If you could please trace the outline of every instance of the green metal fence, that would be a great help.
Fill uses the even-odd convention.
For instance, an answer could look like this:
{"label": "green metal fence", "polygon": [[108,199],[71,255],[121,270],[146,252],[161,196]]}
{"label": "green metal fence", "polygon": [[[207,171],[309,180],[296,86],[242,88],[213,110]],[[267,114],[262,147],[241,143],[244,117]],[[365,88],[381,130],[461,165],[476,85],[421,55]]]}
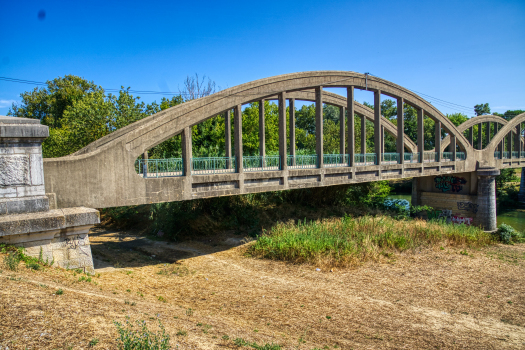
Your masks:
{"label": "green metal fence", "polygon": [[399,164],[400,162],[400,154],[398,153],[383,153],[382,156],[382,163],[393,164]]}
{"label": "green metal fence", "polygon": [[511,156],[513,158],[519,158],[519,152],[517,151],[512,151]]}
{"label": "green metal fence", "polygon": [[419,153],[404,153],[404,162],[407,163],[416,163],[420,162],[419,157]]}
{"label": "green metal fence", "polygon": [[317,168],[318,166],[318,158],[317,154],[312,154],[310,155],[288,155],[287,158],[287,165],[288,167],[293,169],[312,168]]}
{"label": "green metal fence", "polygon": [[135,171],[140,175],[145,178],[149,177],[156,178],[160,177],[183,176],[183,162],[181,158],[170,158],[168,159],[146,159],[148,160],[138,159],[135,163]]}
{"label": "green metal fence", "polygon": [[453,153],[451,152],[442,152],[442,161],[453,161]]}
{"label": "green metal fence", "polygon": [[503,159],[510,159],[510,152],[506,151],[504,152],[503,153]]}
{"label": "green metal fence", "polygon": [[243,156],[243,169],[246,171],[258,171],[281,170],[281,159],[279,155],[275,156]]}
{"label": "green metal fence", "polygon": [[497,151],[494,152],[494,157],[497,159],[499,159],[501,154],[501,152]]}
{"label": "green metal fence", "polygon": [[424,152],[423,155],[423,162],[437,162],[437,152]]}
{"label": "green metal fence", "polygon": [[459,160],[464,161],[466,158],[466,154],[463,152],[456,152],[456,160]]}
{"label": "green metal fence", "polygon": [[354,157],[355,166],[376,165],[377,165],[377,158],[375,153],[369,153],[365,154],[355,154]]}
{"label": "green metal fence", "polygon": [[325,168],[326,167],[347,167],[348,165],[348,154],[324,154],[323,159]]}
{"label": "green metal fence", "polygon": [[191,158],[192,174],[205,174],[228,173],[235,172],[236,166],[236,157],[202,157],[198,158]]}

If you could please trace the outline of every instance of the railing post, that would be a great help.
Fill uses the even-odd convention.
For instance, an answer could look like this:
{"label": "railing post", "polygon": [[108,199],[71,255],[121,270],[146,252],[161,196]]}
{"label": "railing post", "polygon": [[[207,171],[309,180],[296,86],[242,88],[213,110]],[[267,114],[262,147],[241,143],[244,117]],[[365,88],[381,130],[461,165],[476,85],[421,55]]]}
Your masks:
{"label": "railing post", "polygon": [[192,148],[192,131],[191,127],[187,127],[183,129],[182,136],[182,145],[183,167],[183,176],[191,176]]}
{"label": "railing post", "polygon": [[231,145],[231,112],[232,111],[228,110],[225,113],[225,155],[227,158],[226,163],[226,167],[227,169],[231,169],[231,161],[230,161],[232,156]]}
{"label": "railing post", "polygon": [[487,122],[486,125],[486,145],[488,146],[490,142],[491,136],[490,138],[491,126],[491,122]]}
{"label": "railing post", "polygon": [[456,158],[456,138],[454,135],[450,134],[450,139],[449,150],[452,154],[452,161],[454,161],[454,163],[457,159]]}
{"label": "railing post", "polygon": [[507,136],[507,151],[509,155],[509,159],[512,159],[512,131],[510,131]]}
{"label": "railing post", "polygon": [[398,133],[396,143],[397,148],[397,152],[400,156],[400,164],[404,164],[404,102],[403,98],[397,98],[397,131]]}
{"label": "railing post", "polygon": [[440,162],[441,162],[441,122],[439,121],[435,121],[435,152],[437,152],[436,154],[435,161]]}
{"label": "railing post", "polygon": [[234,110],[234,143],[236,163],[236,173],[243,173],[243,155],[242,132],[242,105],[237,105]]}
{"label": "railing post", "polygon": [[259,154],[261,158],[261,165],[262,167],[262,162],[266,154],[265,153],[265,108],[264,104],[265,102],[263,99],[259,101]]}
{"label": "railing post", "polygon": [[473,143],[473,126],[469,128],[469,132],[468,139],[469,142],[472,147],[474,146]]}
{"label": "railing post", "polygon": [[365,155],[367,151],[366,140],[366,117],[367,116],[363,115],[361,117],[361,154]]}
{"label": "railing post", "polygon": [[348,117],[347,126],[348,131],[347,140],[347,148],[349,156],[348,163],[350,167],[354,166],[355,146],[355,134],[354,130],[355,126],[354,115],[354,88],[354,86],[347,87],[347,113]]}
{"label": "railing post", "polygon": [[381,91],[377,89],[374,93],[374,142],[376,157],[376,164],[381,164],[382,156],[382,151],[381,147],[382,139],[381,131],[382,126],[381,115]]}
{"label": "railing post", "polygon": [[285,161],[281,161],[281,170],[287,170],[287,164],[286,160],[287,156],[287,145],[286,134],[287,130],[286,123],[286,92],[282,92],[278,95],[279,103],[279,151],[280,159]]}
{"label": "railing post", "polygon": [[345,118],[345,108],[343,105],[339,110],[339,119],[340,139],[340,154],[343,155],[345,154]]}
{"label": "railing post", "polygon": [[316,151],[318,159],[317,165],[320,169],[324,167],[324,161],[323,138],[323,105],[322,94],[323,88],[320,86],[316,88],[315,87],[316,107]]}
{"label": "railing post", "polygon": [[[292,158],[292,162],[291,165],[295,165],[295,159],[296,151],[295,144],[296,140],[295,133],[295,99],[293,98],[289,100],[289,111],[290,139],[290,154]],[[287,165],[287,157],[284,158],[284,159],[279,160],[283,163],[280,164],[286,163]]]}
{"label": "railing post", "polygon": [[145,151],[143,154],[143,178],[147,178],[148,166],[148,151]]}
{"label": "railing post", "polygon": [[481,150],[483,149],[482,144],[482,123],[479,123],[478,126],[478,146],[479,148],[477,149]]}
{"label": "railing post", "polygon": [[424,110],[422,109],[418,109],[417,114],[417,146],[419,154],[419,162],[422,163],[424,162]]}

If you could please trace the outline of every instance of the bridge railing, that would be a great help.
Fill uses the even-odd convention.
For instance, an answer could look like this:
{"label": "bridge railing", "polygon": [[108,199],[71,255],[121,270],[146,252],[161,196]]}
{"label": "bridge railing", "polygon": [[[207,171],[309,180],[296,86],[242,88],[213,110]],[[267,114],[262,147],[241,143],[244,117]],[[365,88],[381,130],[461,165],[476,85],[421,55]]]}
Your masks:
{"label": "bridge railing", "polygon": [[398,153],[383,153],[381,163],[384,164],[399,164],[400,162],[400,154]]}
{"label": "bridge railing", "polygon": [[288,155],[287,158],[287,166],[292,169],[316,168],[318,167],[318,158],[317,154],[311,154],[309,155]]}
{"label": "bridge railing", "polygon": [[279,155],[275,156],[243,156],[243,169],[246,171],[258,171],[281,170],[281,159]]}
{"label": "bridge railing", "polygon": [[407,163],[416,163],[420,162],[419,158],[420,154],[418,153],[404,153],[404,162]]}
{"label": "bridge railing", "polygon": [[424,152],[423,155],[423,162],[437,162],[438,158],[438,153],[436,152]]}
{"label": "bridge railing", "polygon": [[236,171],[236,157],[200,157],[198,158],[191,158],[192,175],[193,174],[208,174],[227,173],[231,173]]}
{"label": "bridge railing", "polygon": [[349,155],[347,154],[324,154],[323,157],[324,166],[327,167],[344,167],[348,166],[348,159]]}
{"label": "bridge railing", "polygon": [[521,151],[520,154],[520,158],[525,158],[525,151]]}
{"label": "bridge railing", "polygon": [[506,151],[504,152],[503,153],[503,159],[510,159],[510,152]]}
{"label": "bridge railing", "polygon": [[180,158],[170,158],[168,159],[138,159],[135,163],[135,169],[137,173],[143,177],[160,177],[179,176],[183,176],[183,160]]}
{"label": "bridge railing", "polygon": [[456,152],[456,160],[464,160],[462,161],[466,160],[466,156],[465,152]]}
{"label": "bridge railing", "polygon": [[514,158],[519,158],[519,152],[517,151],[512,151],[511,153],[511,157]]}
{"label": "bridge railing", "polygon": [[376,165],[377,165],[377,157],[375,153],[367,153],[365,154],[355,154],[354,157],[354,162],[355,166]]}

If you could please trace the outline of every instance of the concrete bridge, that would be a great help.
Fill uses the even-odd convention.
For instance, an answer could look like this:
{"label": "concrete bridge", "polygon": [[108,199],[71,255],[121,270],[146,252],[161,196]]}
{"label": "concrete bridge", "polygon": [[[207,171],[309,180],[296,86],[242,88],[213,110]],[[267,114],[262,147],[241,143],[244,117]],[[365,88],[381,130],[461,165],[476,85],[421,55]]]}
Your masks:
{"label": "concrete bridge", "polygon": [[[439,210],[429,215],[445,217],[452,222],[479,225],[490,231],[496,229],[495,177],[502,168],[524,167],[525,159],[521,125],[525,120],[525,112],[508,121],[496,116],[478,116],[457,127],[435,107],[413,92],[391,82],[359,73],[343,71],[318,71],[282,75],[250,82],[170,108],[129,125],[98,140],[69,156],[43,160],[45,194],[40,183],[37,191],[42,204],[49,199],[47,209],[79,207],[99,208],[185,200],[219,196],[356,183],[413,177],[413,204],[428,205]],[[263,100],[279,100],[279,155],[267,157],[265,147],[265,122],[264,103],[259,103],[259,157],[247,157],[243,154],[242,121],[242,105]],[[192,154],[191,127],[215,116],[222,115],[229,126],[233,113],[234,122],[233,153],[231,142],[231,128],[225,128],[225,157],[207,158],[194,158]],[[316,102],[316,155],[298,155],[295,148],[295,103],[299,100]],[[340,109],[340,141],[339,154],[323,154],[323,104],[332,104]],[[182,134],[182,159],[147,160],[147,150],[178,134]],[[417,140],[413,141],[404,134],[404,104],[417,109]],[[397,126],[382,116],[380,106],[383,96],[395,99],[398,107]],[[424,117],[430,117],[435,123],[434,151],[424,151]],[[367,90],[374,94],[374,110],[353,101],[355,89]],[[374,150],[366,150],[366,119],[374,123]],[[393,135],[396,141],[396,152],[384,153],[385,134]],[[356,116],[361,119],[361,149],[356,149],[354,122]],[[346,98],[323,90],[336,87],[346,89]],[[13,136],[0,134],[0,141],[14,143],[23,142]],[[479,125],[478,145],[473,145],[473,127]],[[5,212],[4,222],[12,222],[17,218],[5,219],[18,212]],[[483,148],[482,125],[489,128]],[[2,235],[2,218],[0,213],[0,242]],[[286,110],[287,100],[290,106],[288,116]],[[28,209],[25,213],[43,211]],[[442,140],[442,129],[447,135]],[[43,140],[40,133],[35,139]],[[33,193],[25,190],[26,197]],[[495,132],[491,133],[491,122]]]}

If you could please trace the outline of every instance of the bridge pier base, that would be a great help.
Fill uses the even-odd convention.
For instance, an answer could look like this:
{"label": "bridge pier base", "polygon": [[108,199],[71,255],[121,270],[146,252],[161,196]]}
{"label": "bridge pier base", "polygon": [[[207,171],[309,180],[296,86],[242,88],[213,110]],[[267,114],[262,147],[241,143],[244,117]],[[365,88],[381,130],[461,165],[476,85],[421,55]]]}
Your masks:
{"label": "bridge pier base", "polygon": [[412,205],[427,205],[434,209],[426,215],[430,218],[443,218],[448,222],[460,224],[480,226],[486,231],[493,231],[497,230],[496,213],[495,178],[500,173],[498,169],[492,168],[480,168],[475,172],[421,177],[413,179],[412,194]]}
{"label": "bridge pier base", "polygon": [[518,200],[523,203],[525,203],[525,168],[522,168],[521,171],[521,176],[520,187],[518,195]]}
{"label": "bridge pier base", "polygon": [[41,143],[49,135],[47,126],[40,125],[39,120],[0,116],[0,242],[26,248],[26,254],[63,268],[80,268],[89,273],[94,272],[88,233],[90,228],[100,221],[98,210],[82,207],[76,208],[56,209],[56,201],[45,193]]}

